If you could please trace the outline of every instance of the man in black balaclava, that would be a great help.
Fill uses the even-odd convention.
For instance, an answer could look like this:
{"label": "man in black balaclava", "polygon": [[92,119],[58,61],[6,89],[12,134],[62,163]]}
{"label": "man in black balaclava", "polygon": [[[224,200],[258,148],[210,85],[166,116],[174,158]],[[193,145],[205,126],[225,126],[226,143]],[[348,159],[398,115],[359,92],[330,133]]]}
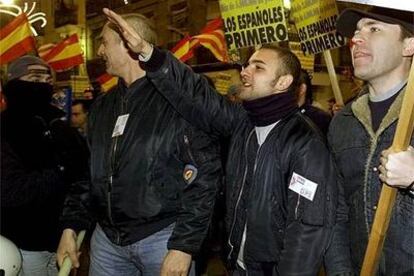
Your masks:
{"label": "man in black balaclava", "polygon": [[88,182],[87,150],[82,147],[81,139],[75,130],[70,128],[64,118],[65,113],[50,104],[53,90],[51,68],[39,58],[32,56],[22,56],[8,66],[8,82],[3,89],[7,107],[1,114],[1,234],[14,242],[19,248],[23,258],[22,275],[38,276],[57,275],[55,250],[59,241],[60,233],[58,222],[66,192],[70,184],[80,181]]}

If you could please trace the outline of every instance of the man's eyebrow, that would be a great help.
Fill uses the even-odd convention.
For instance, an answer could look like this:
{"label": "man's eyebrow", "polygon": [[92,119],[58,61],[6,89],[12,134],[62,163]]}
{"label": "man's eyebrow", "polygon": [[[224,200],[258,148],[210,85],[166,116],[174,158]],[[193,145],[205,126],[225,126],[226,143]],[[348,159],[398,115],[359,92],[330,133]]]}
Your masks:
{"label": "man's eyebrow", "polygon": [[369,18],[369,19],[362,23],[358,23],[356,29],[356,30],[360,30],[361,28],[365,26],[369,26],[377,24],[384,24],[384,22]]}
{"label": "man's eyebrow", "polygon": [[247,63],[249,64],[253,63],[257,63],[261,64],[266,65],[266,64],[267,63],[262,60],[256,59],[252,59],[254,60],[251,60]]}

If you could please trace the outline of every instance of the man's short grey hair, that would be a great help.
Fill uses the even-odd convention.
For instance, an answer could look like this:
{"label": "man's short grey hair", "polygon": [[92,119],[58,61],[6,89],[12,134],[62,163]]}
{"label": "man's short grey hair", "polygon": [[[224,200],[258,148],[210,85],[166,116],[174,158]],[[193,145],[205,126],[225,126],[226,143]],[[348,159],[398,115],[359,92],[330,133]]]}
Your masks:
{"label": "man's short grey hair", "polygon": [[[154,23],[149,19],[143,15],[138,13],[130,13],[126,14],[121,14],[121,15],[138,34],[145,40],[153,45],[157,45],[157,35]],[[119,34],[119,30],[114,24],[110,23],[107,26]]]}

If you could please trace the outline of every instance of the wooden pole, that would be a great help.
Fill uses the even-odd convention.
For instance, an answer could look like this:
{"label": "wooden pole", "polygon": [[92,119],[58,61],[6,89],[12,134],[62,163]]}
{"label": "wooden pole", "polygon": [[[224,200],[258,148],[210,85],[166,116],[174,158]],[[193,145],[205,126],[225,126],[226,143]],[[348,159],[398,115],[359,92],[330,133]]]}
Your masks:
{"label": "wooden pole", "polygon": [[[384,242],[391,217],[397,193],[397,189],[383,184],[377,209],[371,231],[361,271],[361,276],[370,276],[375,275],[381,255]],[[411,137],[413,133],[414,123],[414,66],[411,67],[408,83],[403,100],[398,122],[391,149],[394,152],[406,150],[410,144]]]}
{"label": "wooden pole", "polygon": [[332,87],[336,103],[342,106],[344,105],[343,98],[339,87],[338,82],[337,76],[335,71],[332,58],[330,53],[330,49],[323,52],[323,53],[326,65],[327,65],[328,72]]}
{"label": "wooden pole", "polygon": [[[58,276],[68,276],[70,272],[72,267],[72,263],[69,257],[65,257],[62,265],[58,273]],[[85,230],[81,230],[77,236],[76,242],[77,250],[79,250],[85,235]]]}

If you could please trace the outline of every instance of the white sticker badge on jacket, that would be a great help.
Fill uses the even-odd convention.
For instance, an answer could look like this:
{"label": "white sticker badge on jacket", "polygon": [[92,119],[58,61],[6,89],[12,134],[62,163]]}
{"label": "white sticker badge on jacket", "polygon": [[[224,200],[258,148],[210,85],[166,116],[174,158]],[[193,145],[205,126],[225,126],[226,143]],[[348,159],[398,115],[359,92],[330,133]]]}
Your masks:
{"label": "white sticker badge on jacket", "polygon": [[289,189],[310,200],[311,201],[313,201],[317,188],[318,184],[309,180],[302,176],[294,172],[293,173],[289,186]]}
{"label": "white sticker badge on jacket", "polygon": [[130,114],[126,114],[118,116],[114,129],[113,128],[112,138],[123,135],[125,128],[129,115]]}

